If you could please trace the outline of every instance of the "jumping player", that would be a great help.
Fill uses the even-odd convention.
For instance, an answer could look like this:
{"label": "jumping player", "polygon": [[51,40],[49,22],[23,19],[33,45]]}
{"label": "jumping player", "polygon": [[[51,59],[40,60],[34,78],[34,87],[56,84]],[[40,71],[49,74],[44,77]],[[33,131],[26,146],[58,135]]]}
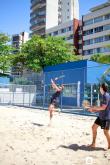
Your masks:
{"label": "jumping player", "polygon": [[[61,93],[64,88],[64,86],[63,85],[59,86],[57,86],[55,82],[51,79],[51,83],[52,87],[55,91],[56,92],[52,95],[50,103],[49,108],[48,107],[50,120],[49,127],[51,125],[51,121],[53,116],[53,112],[55,111],[57,103],[57,99],[58,99]],[[57,80],[57,79],[58,78],[54,79]]]}

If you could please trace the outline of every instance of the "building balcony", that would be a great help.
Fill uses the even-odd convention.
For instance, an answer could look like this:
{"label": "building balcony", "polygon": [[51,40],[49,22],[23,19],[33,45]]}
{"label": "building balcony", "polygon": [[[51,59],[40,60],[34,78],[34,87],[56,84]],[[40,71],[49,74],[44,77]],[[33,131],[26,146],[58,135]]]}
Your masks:
{"label": "building balcony", "polygon": [[36,15],[36,17],[35,17],[31,19],[30,18],[30,23],[34,22],[35,20],[42,19],[46,17],[46,15]]}
{"label": "building balcony", "polygon": [[35,34],[43,36],[45,36],[45,27],[32,31],[31,36]]}
{"label": "building balcony", "polygon": [[46,0],[42,0],[38,2],[36,1],[37,2],[30,6],[32,7],[30,9],[33,11],[37,9],[37,8],[41,8],[45,6],[46,6]]}
{"label": "building balcony", "polygon": [[45,23],[41,22],[41,23],[34,25],[30,26],[30,30],[32,30],[32,31],[41,29],[45,27]]}

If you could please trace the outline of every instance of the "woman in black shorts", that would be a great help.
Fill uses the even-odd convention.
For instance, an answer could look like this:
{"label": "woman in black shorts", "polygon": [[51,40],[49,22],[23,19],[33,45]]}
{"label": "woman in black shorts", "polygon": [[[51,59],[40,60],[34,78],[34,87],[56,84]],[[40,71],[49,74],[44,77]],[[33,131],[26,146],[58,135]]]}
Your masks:
{"label": "woman in black shorts", "polygon": [[[57,100],[61,93],[64,88],[64,86],[63,85],[59,86],[58,87],[52,79],[51,80],[52,87],[55,91],[56,92],[52,95],[50,103],[49,108],[48,107],[50,120],[49,127],[51,125],[51,121],[53,116],[53,112],[54,112],[57,104]],[[57,80],[57,79],[56,78],[56,80]]]}
{"label": "woman in black shorts", "polygon": [[109,133],[110,127],[110,96],[107,92],[107,86],[105,84],[101,84],[100,87],[100,92],[102,96],[101,105],[100,107],[96,107],[94,106],[89,109],[90,112],[99,112],[99,115],[95,121],[92,127],[92,132],[93,136],[92,145],[91,143],[90,147],[94,147],[96,146],[96,142],[97,130],[100,125],[101,129],[103,129],[105,135],[108,143],[108,149],[110,149],[110,131]]}

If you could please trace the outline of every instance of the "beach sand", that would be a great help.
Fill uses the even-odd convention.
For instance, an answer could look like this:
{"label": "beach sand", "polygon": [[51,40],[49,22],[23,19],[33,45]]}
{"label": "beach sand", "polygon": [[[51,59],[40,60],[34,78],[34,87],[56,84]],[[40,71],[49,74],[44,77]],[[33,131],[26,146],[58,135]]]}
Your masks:
{"label": "beach sand", "polygon": [[55,113],[51,127],[48,126],[49,118],[47,111],[39,110],[35,109],[10,106],[0,106],[0,165],[110,165],[110,150],[104,152],[104,148],[107,148],[107,143],[103,131],[99,128],[98,132],[97,143],[97,147],[95,150],[91,150],[87,145],[91,143],[91,127],[95,119],[95,117],[82,116],[78,115],[59,113]]}

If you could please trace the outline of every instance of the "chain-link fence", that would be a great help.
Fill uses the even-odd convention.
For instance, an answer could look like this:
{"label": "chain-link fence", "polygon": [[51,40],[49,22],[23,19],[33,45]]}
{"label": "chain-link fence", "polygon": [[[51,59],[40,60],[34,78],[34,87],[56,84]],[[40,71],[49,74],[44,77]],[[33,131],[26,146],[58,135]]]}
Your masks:
{"label": "chain-link fence", "polygon": [[34,85],[16,85],[12,84],[10,85],[0,85],[0,104],[9,104],[14,105],[29,106],[35,106],[36,104],[36,86]]}
{"label": "chain-link fence", "polygon": [[[55,91],[52,88],[50,84],[49,85],[37,84],[37,86],[35,85],[16,85],[13,84],[9,85],[0,85],[0,104],[18,105],[21,106],[33,107],[43,109],[48,109],[49,103],[50,105],[50,100],[52,95]],[[58,108],[63,112],[65,112],[90,115],[91,114],[82,108],[82,104],[83,100],[87,100],[89,101],[91,105],[100,105],[99,93],[99,89],[97,84],[82,84],[79,82],[75,84],[71,83],[72,84],[64,84],[64,89],[59,98],[57,101],[58,105],[57,109]]]}

